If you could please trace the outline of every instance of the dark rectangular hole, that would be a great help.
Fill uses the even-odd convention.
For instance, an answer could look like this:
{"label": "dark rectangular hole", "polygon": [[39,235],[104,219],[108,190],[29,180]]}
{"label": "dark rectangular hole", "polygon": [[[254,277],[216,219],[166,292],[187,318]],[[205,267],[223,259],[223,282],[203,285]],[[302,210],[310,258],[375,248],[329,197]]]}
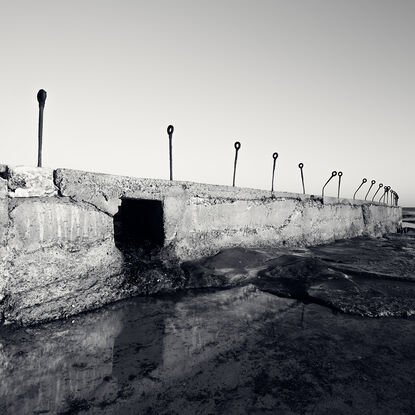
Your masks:
{"label": "dark rectangular hole", "polygon": [[134,199],[122,198],[118,213],[114,217],[114,234],[116,246],[120,248],[127,245],[130,247],[134,246],[152,249],[164,246],[164,234],[163,211],[162,201],[154,200]]}

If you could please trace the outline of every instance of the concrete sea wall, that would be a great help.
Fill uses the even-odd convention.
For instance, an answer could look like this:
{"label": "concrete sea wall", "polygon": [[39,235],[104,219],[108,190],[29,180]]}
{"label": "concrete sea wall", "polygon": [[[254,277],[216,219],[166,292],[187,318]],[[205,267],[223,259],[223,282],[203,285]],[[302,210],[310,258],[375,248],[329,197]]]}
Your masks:
{"label": "concrete sea wall", "polygon": [[[238,246],[246,247],[299,246],[311,245],[364,235],[377,237],[397,230],[401,224],[402,212],[400,207],[354,200],[274,192],[185,182],[132,178],[71,170],[5,166],[0,167],[0,318],[2,322],[27,324],[69,316],[128,296],[193,286],[179,277],[180,262],[215,253],[222,249]],[[156,247],[159,272],[152,265],[155,260],[147,250],[147,239],[151,239],[152,253]],[[135,249],[147,259],[137,265],[130,253]],[[169,272],[169,264],[177,264],[176,272]],[[126,240],[130,249],[124,249]]]}

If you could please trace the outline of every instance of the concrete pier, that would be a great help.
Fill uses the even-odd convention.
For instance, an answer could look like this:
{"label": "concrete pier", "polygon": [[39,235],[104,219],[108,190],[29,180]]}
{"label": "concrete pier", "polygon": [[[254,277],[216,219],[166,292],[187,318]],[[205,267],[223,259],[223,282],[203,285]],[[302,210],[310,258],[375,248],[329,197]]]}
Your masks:
{"label": "concrete pier", "polygon": [[276,192],[185,182],[133,178],[63,169],[53,169],[0,165],[0,317],[3,322],[27,324],[69,316],[135,294],[172,290],[183,287],[167,275],[157,275],[149,282],[148,272],[142,275],[137,269],[134,282],[126,279],[125,269],[128,258],[121,248],[126,241],[139,252],[151,249],[157,251],[164,264],[180,262],[215,253],[222,249],[238,246],[244,247],[305,246],[364,235],[378,237],[386,233],[395,232],[402,222],[402,208],[372,202]]}

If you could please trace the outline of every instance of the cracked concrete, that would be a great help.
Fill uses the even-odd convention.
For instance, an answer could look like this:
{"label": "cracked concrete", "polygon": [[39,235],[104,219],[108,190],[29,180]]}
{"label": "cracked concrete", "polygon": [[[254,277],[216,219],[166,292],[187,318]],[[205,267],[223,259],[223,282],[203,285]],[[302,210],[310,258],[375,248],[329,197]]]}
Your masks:
{"label": "cracked concrete", "polygon": [[[157,271],[156,263],[172,263],[214,254],[225,248],[242,247],[305,246],[364,235],[377,237],[389,232],[395,232],[401,222],[401,208],[362,201],[286,193],[185,182],[134,178],[62,169],[42,169],[31,167],[0,165],[0,262],[3,271],[0,277],[0,317],[7,323],[28,324],[72,315],[135,294],[183,288],[185,283],[164,265]],[[123,198],[157,200],[162,201],[163,211],[164,245],[154,263],[135,265],[116,246],[114,238],[114,219]],[[133,283],[125,272],[127,268],[134,271]]]}

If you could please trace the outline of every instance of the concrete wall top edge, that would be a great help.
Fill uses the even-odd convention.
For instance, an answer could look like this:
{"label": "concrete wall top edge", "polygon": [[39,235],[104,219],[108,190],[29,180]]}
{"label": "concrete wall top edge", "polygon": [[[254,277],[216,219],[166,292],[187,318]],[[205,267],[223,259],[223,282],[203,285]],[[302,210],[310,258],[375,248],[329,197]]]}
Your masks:
{"label": "concrete wall top edge", "polygon": [[[76,186],[80,191],[83,186],[94,187],[103,191],[112,188],[111,196],[122,198],[146,196],[147,192],[150,198],[162,200],[165,196],[184,191],[191,197],[246,200],[275,199],[292,199],[317,202],[327,205],[369,205],[386,206],[382,203],[355,199],[328,197],[323,198],[319,195],[302,194],[290,192],[270,191],[259,189],[200,183],[188,181],[172,181],[161,179],[141,178],[100,173],[63,168],[54,169],[0,164],[0,176],[9,180],[13,180],[9,172],[18,171],[21,176],[26,170],[31,176],[36,169],[42,175],[50,174],[55,185],[61,192],[63,187]],[[14,194],[8,196],[16,197],[16,189],[13,189]],[[76,191],[72,187],[72,192]]]}

